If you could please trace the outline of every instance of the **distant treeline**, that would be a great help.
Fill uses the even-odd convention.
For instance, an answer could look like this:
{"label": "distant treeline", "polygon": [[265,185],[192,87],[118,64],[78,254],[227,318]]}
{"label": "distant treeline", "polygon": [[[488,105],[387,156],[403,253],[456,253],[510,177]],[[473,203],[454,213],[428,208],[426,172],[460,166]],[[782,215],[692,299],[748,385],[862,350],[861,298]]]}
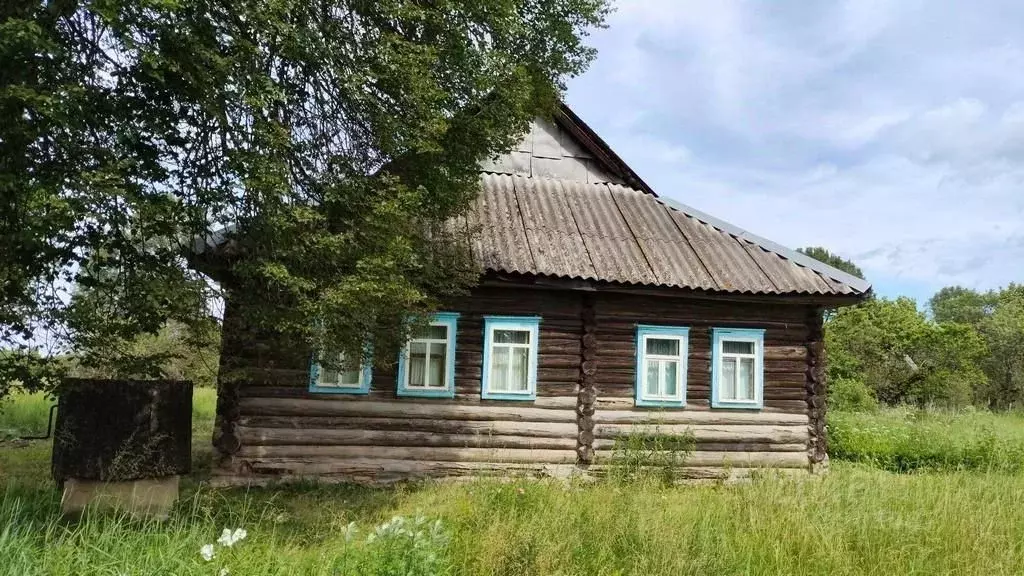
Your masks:
{"label": "distant treeline", "polygon": [[[929,301],[923,310],[910,298],[874,298],[862,304],[829,313],[826,323],[827,367],[830,404],[835,409],[866,409],[882,404],[948,408],[972,406],[1001,410],[1024,405],[1024,285],[1011,284],[1006,288],[983,292],[957,286],[942,288]],[[818,246],[799,251],[863,279],[864,273],[854,264]]]}

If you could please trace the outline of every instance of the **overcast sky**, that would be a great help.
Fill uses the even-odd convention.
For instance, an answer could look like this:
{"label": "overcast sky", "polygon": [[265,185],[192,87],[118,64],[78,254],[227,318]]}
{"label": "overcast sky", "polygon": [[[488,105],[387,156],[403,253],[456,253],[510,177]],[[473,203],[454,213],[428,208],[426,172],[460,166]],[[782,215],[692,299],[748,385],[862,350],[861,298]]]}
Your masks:
{"label": "overcast sky", "polygon": [[591,38],[600,53],[588,73],[570,82],[566,101],[661,195],[669,196],[787,246],[822,245],[858,263],[883,296],[908,295],[924,301],[941,286],[955,284],[986,289],[1024,280],[1024,1],[751,1],[619,0],[607,28]]}

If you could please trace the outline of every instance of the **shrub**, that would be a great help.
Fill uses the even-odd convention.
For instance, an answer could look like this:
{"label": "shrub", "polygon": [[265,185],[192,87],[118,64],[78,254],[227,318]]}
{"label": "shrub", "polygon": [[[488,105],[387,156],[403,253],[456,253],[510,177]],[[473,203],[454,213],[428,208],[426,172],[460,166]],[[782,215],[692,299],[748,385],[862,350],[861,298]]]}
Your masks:
{"label": "shrub", "polygon": [[652,428],[646,427],[635,427],[628,434],[615,438],[608,476],[610,480],[618,482],[628,482],[651,478],[667,484],[674,483],[678,478],[680,470],[695,447],[695,439],[691,431],[680,434],[662,434],[657,426]]}
{"label": "shrub", "polygon": [[997,415],[981,411],[975,412],[947,413],[903,408],[885,410],[874,414],[834,412],[829,417],[829,453],[835,459],[867,463],[882,469],[896,472],[974,470],[1017,472],[1024,470],[1024,435],[1019,418],[1011,415]]}
{"label": "shrub", "polygon": [[878,402],[870,388],[861,379],[841,377],[828,382],[828,399],[829,407],[836,410],[859,412],[877,410]]}

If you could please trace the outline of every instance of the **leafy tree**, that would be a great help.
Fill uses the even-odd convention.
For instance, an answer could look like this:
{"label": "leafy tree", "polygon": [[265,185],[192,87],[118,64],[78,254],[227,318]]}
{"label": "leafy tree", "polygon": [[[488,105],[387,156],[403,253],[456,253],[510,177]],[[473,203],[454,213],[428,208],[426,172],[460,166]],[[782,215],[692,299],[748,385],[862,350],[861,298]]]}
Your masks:
{"label": "leafy tree", "polygon": [[982,391],[980,399],[991,408],[1009,408],[1024,402],[1024,286],[1012,285],[1000,293],[994,311],[982,320],[980,329],[986,340],[991,353],[985,360],[983,365],[988,378],[989,386]]}
{"label": "leafy tree", "polygon": [[[104,366],[85,365],[73,356],[66,358],[68,371],[72,376],[90,378],[125,378],[141,376],[191,381],[197,387],[215,387],[219,360],[219,332],[197,341],[187,327],[177,322],[171,321],[155,334],[145,334],[126,344],[130,349],[115,351],[123,357],[145,358],[145,365],[141,367],[126,365],[122,362],[114,362]],[[102,349],[96,353],[110,352]]]}
{"label": "leafy tree", "polygon": [[[367,339],[378,349],[397,348],[409,330],[409,315],[422,316],[444,298],[460,293],[479,276],[469,260],[465,231],[446,224],[469,207],[478,190],[478,161],[511,148],[534,116],[552,110],[567,77],[580,73],[595,54],[583,41],[589,29],[602,25],[608,10],[605,0],[494,0],[427,2],[408,0],[263,0],[252,2],[86,0],[82,2],[11,0],[0,5],[0,225],[0,340],[30,353],[44,334],[67,350],[79,347],[82,365],[100,367],[116,361],[133,372],[148,373],[158,357],[140,358],[133,344],[143,334],[158,334],[172,319],[197,334],[211,333],[206,306],[215,288],[185,265],[194,238],[229,226],[232,258],[225,265],[235,291],[230,295],[255,326],[274,329],[322,350],[362,354]],[[12,378],[40,387],[48,355],[23,353],[0,357],[0,381]],[[70,293],[85,288],[94,296],[71,300]]]}
{"label": "leafy tree", "polygon": [[859,267],[849,260],[845,259],[838,255],[833,253],[822,247],[807,247],[796,250],[803,254],[861,279],[865,279],[865,275]]}
{"label": "leafy tree", "polygon": [[998,293],[991,291],[982,293],[975,290],[958,286],[941,288],[929,301],[929,305],[933,318],[938,322],[956,322],[977,327],[988,316],[992,313],[999,298]]}
{"label": "leafy tree", "polygon": [[888,404],[912,403],[917,405],[938,404],[958,406],[971,402],[973,390],[985,386],[985,376],[979,367],[987,352],[984,340],[971,326],[953,323],[939,324],[929,321],[910,298],[884,299],[870,301],[855,307],[840,309],[826,326],[826,340],[829,357],[828,374],[829,381],[863,382],[878,400]]}

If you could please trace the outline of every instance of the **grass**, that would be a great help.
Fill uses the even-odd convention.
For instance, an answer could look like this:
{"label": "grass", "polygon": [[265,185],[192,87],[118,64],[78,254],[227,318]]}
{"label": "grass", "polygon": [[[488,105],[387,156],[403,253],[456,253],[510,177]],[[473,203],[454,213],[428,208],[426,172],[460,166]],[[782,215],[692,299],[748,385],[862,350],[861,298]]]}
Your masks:
{"label": "grass", "polygon": [[[746,484],[672,487],[658,481],[581,483],[534,481],[405,484],[386,489],[309,485],[264,489],[211,489],[199,480],[186,483],[181,500],[166,522],[136,521],[116,515],[89,513],[74,522],[59,517],[59,496],[46,476],[49,452],[46,442],[0,446],[0,485],[6,484],[0,507],[0,574],[217,574],[222,567],[234,574],[452,574],[562,574],[1024,574],[1024,476],[999,467],[934,472],[942,466],[917,467],[918,474],[898,474],[876,467],[885,460],[863,456],[881,451],[866,439],[920,424],[916,447],[932,437],[939,446],[976,445],[991,432],[1000,444],[1024,435],[1019,417],[985,414],[912,416],[906,413],[885,411],[870,415],[833,415],[833,467],[826,477],[784,478],[767,473]],[[207,460],[213,398],[207,391],[197,395],[196,445]],[[224,528],[245,527],[249,537],[229,549],[220,545],[211,563],[200,558],[200,547],[213,542]],[[0,416],[0,426],[11,426],[7,416]],[[841,462],[838,454],[863,462]]]}
{"label": "grass", "polygon": [[829,452],[833,459],[861,462],[889,471],[904,472],[919,470],[980,470],[1018,472],[1024,470],[1024,416],[1018,413],[993,413],[984,411],[944,412],[924,411],[901,408],[891,408],[868,413],[850,413],[836,412],[829,415]]}

